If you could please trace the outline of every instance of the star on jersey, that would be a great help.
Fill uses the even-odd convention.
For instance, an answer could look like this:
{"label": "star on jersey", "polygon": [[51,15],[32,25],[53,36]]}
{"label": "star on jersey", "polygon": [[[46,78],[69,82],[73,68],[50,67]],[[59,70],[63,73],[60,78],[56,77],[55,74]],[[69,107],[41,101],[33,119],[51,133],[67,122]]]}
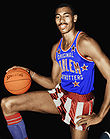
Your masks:
{"label": "star on jersey", "polygon": [[72,51],[76,52],[75,51],[75,48],[73,44]]}
{"label": "star on jersey", "polygon": [[75,88],[77,86],[80,87],[79,84],[80,83],[75,81],[75,82],[73,83]]}
{"label": "star on jersey", "polygon": [[58,52],[59,55],[60,53],[60,49],[59,48],[57,52]]}
{"label": "star on jersey", "polygon": [[84,64],[83,65],[81,68],[82,68],[82,71],[87,70],[89,70],[87,68],[89,67]]}

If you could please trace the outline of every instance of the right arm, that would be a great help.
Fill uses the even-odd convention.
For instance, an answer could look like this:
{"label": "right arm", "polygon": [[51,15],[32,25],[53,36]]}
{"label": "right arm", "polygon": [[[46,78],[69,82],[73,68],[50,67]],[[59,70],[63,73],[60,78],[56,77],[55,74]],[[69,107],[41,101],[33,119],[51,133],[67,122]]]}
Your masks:
{"label": "right arm", "polygon": [[47,77],[40,75],[36,73],[31,70],[30,69],[30,74],[33,80],[37,83],[45,88],[51,89],[55,88],[55,87],[59,82],[60,84],[61,74],[61,69],[58,63],[57,62],[55,57],[56,53],[56,49],[58,44],[55,44],[52,49],[51,56],[53,63],[51,77]]}

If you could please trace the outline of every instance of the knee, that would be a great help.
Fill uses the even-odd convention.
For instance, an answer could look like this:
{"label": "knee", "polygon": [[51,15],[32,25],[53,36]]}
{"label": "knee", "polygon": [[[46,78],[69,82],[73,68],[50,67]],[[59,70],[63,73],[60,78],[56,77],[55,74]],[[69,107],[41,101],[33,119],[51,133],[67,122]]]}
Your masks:
{"label": "knee", "polygon": [[7,98],[3,98],[1,101],[1,107],[3,110],[7,101]]}
{"label": "knee", "polygon": [[3,111],[4,114],[7,114],[12,112],[12,108],[13,104],[11,100],[9,99],[11,98],[3,98],[1,101],[1,107]]}

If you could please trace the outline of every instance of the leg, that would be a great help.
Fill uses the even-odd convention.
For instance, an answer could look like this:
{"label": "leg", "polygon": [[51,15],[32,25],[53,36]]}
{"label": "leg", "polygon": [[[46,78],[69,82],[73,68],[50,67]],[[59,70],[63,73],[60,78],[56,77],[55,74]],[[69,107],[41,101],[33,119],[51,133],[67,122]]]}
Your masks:
{"label": "leg", "polygon": [[59,113],[51,97],[47,91],[35,91],[37,92],[32,92],[25,94],[17,96],[13,96],[8,98],[4,98],[1,103],[2,109],[5,116],[9,116],[13,114],[18,113],[20,111],[32,111],[44,113],[56,114],[60,114]]}
{"label": "leg", "polygon": [[37,112],[48,113],[59,114],[55,105],[53,102],[53,101],[48,92],[44,91],[40,92],[39,90],[39,92],[35,92],[29,93],[22,95],[18,96],[14,96],[7,98],[5,98],[3,99],[1,104],[3,112],[8,124],[8,128],[14,139],[22,139],[27,138],[26,130],[25,129],[25,125],[19,112],[20,111],[33,111]]}
{"label": "leg", "polygon": [[75,129],[72,127],[70,127],[71,135],[71,139],[87,139],[88,135],[88,131],[82,131]]}

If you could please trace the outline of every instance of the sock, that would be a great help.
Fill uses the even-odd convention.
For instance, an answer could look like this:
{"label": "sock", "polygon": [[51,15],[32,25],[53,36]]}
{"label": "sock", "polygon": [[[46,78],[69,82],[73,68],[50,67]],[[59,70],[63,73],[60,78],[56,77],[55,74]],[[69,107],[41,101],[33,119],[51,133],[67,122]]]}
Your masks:
{"label": "sock", "polygon": [[18,114],[13,114],[15,115],[5,117],[6,120],[8,125],[8,128],[13,138],[14,139],[28,139],[26,131],[24,122],[21,115],[19,114],[21,113],[16,113]]}

